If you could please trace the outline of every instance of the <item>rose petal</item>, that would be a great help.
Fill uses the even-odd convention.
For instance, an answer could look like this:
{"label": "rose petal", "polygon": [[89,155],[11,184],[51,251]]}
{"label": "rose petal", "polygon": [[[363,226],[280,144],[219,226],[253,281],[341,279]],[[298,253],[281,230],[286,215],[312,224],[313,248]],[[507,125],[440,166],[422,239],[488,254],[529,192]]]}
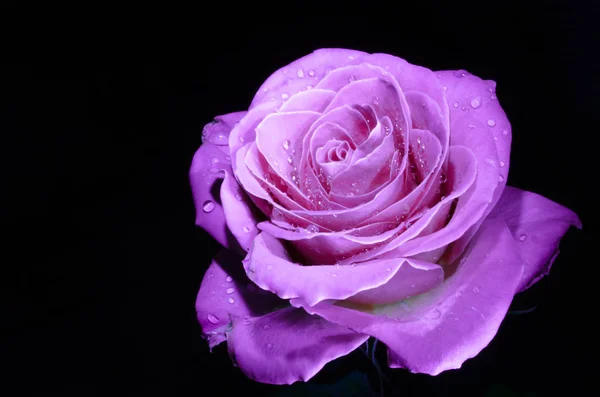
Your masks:
{"label": "rose petal", "polygon": [[308,313],[317,314],[327,320],[373,336],[387,345],[391,353],[388,357],[389,366],[407,368],[412,372],[436,375],[446,370],[459,368],[464,361],[478,354],[493,338],[509,307],[523,271],[523,267],[511,234],[503,221],[492,220],[484,223],[474,238],[464,261],[454,274],[438,287],[429,292],[393,305],[376,306],[368,313],[351,308],[352,304],[341,303],[336,305],[324,301],[312,307],[299,299],[292,299],[290,303],[297,307],[303,307]]}
{"label": "rose petal", "polygon": [[239,249],[239,245],[229,230],[227,226],[219,191],[219,184],[225,176],[222,170],[226,169],[230,170],[230,165],[226,155],[217,145],[206,142],[195,153],[189,173],[189,178],[192,190],[196,212],[196,224],[204,229],[224,247],[235,249]]}
{"label": "rose petal", "polygon": [[313,111],[322,113],[336,95],[336,92],[330,90],[316,89],[312,89],[312,90],[300,92],[294,95],[279,108],[278,112],[283,113],[283,112],[306,111]]}
{"label": "rose petal", "polygon": [[230,325],[230,316],[251,317],[260,316],[276,309],[281,306],[282,301],[275,295],[256,287],[245,275],[241,262],[241,257],[228,250],[220,250],[214,258],[204,276],[196,300],[196,310],[198,319],[204,335],[208,340],[210,349],[226,339],[226,333]]}
{"label": "rose petal", "polygon": [[[462,145],[472,148],[478,157],[478,163],[485,163],[488,167],[480,166],[485,172],[478,176],[478,180],[474,188],[482,201],[488,202],[484,211],[478,222],[471,226],[459,240],[455,242],[447,256],[447,261],[454,261],[462,252],[485,218],[490,212],[499,199],[506,183],[510,160],[511,126],[495,95],[495,82],[483,80],[468,73],[459,73],[455,71],[442,71],[436,72],[442,82],[447,88],[446,93],[451,113],[452,144]],[[484,144],[483,139],[490,141]],[[476,136],[479,141],[473,141]]]}
{"label": "rose petal", "polygon": [[488,217],[503,219],[507,224],[516,243],[519,254],[524,263],[524,272],[517,291],[522,291],[528,288],[549,272],[552,263],[557,253],[560,240],[571,226],[581,228],[581,222],[575,213],[568,209],[537,194],[506,186],[501,198]]}
{"label": "rose petal", "polygon": [[[281,242],[267,233],[263,232],[256,237],[252,250],[244,262],[244,267],[249,278],[263,289],[273,292],[284,299],[295,298],[299,297],[311,306],[325,299],[345,299],[362,291],[376,288],[388,282],[404,266],[413,266],[410,261],[396,258],[389,260],[375,260],[353,266],[324,265],[320,266],[305,266],[291,262],[289,255]],[[442,273],[441,267],[437,266],[429,268],[415,266],[415,270],[437,272],[434,277],[439,277]],[[406,272],[417,280],[418,271]]]}
{"label": "rose petal", "polygon": [[206,124],[204,128],[203,127],[202,138],[204,143],[210,143],[221,146],[227,146],[230,133],[236,123],[240,121],[247,112],[245,111],[239,112],[231,113],[215,117],[211,123]]}
{"label": "rose petal", "polygon": [[330,323],[317,316],[311,316],[301,309],[287,308],[256,318],[243,320],[234,316],[232,332],[228,334],[228,349],[233,361],[237,364],[245,375],[256,381],[272,384],[290,384],[299,380],[307,381],[320,371],[327,363],[337,358],[348,354],[365,342],[369,337],[335,324]]}
{"label": "rose petal", "polygon": [[[273,73],[262,85],[256,94],[251,105],[251,109],[260,104],[269,101],[276,103],[281,104],[286,96],[291,96],[298,92],[306,90],[308,86],[316,86],[319,81],[331,71],[341,66],[360,63],[363,57],[368,55],[363,52],[353,50],[333,48],[326,48],[317,50],[289,64]],[[298,70],[303,70],[299,77]]]}

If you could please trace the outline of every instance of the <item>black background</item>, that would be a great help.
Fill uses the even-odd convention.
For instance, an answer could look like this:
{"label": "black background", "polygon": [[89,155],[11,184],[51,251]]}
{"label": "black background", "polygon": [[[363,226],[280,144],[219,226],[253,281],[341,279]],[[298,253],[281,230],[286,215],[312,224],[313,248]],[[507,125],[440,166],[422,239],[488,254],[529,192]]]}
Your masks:
{"label": "black background", "polygon": [[[596,260],[585,252],[594,240],[598,150],[594,140],[599,127],[598,104],[597,12],[590,2],[556,2],[520,4],[452,1],[443,4],[363,3],[344,5],[326,12],[319,5],[295,1],[260,10],[252,5],[234,16],[235,5],[172,12],[137,10],[113,25],[97,11],[81,13],[74,28],[48,16],[45,24],[30,23],[8,31],[3,40],[17,52],[3,50],[0,79],[1,161],[0,215],[3,232],[0,282],[1,300],[0,386],[14,395],[133,395],[137,396],[190,395],[300,395],[317,392],[254,383],[232,366],[223,345],[209,353],[195,318],[194,303],[199,284],[217,245],[206,233],[194,226],[194,209],[186,172],[201,141],[202,127],[217,115],[246,109],[259,85],[276,69],[320,47],[340,47],[393,54],[434,70],[462,68],[497,83],[497,95],[514,128],[509,185],[539,193],[574,210],[583,221],[583,231],[569,231],[550,275],[514,300],[512,310],[539,306],[532,313],[507,317],[494,341],[477,357],[466,362],[461,369],[433,377],[386,369],[382,346],[378,357],[389,380],[385,395],[418,396],[548,395],[583,387],[592,371],[597,343],[592,337],[598,317],[594,285]],[[334,383],[355,369],[365,372],[375,390],[379,382],[373,366],[358,351],[326,368],[309,383],[313,385]],[[110,17],[122,10],[109,10]]]}

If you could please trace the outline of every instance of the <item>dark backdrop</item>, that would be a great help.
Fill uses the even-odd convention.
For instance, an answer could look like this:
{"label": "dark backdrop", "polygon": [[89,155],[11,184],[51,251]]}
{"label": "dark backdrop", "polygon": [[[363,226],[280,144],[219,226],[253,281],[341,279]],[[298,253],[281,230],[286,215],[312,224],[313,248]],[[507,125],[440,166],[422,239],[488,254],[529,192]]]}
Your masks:
{"label": "dark backdrop", "polygon": [[[194,208],[186,174],[194,152],[201,143],[201,128],[216,115],[246,109],[255,91],[274,70],[320,47],[342,47],[394,54],[434,70],[464,68],[478,76],[497,81],[497,95],[514,128],[509,185],[537,192],[576,211],[583,221],[584,231],[570,231],[562,241],[561,252],[549,276],[514,301],[513,310],[538,308],[529,314],[508,316],[494,341],[477,357],[464,363],[463,368],[434,378],[385,368],[382,348],[378,355],[390,384],[385,385],[387,396],[459,396],[546,395],[583,386],[594,362],[594,321],[598,319],[594,284],[595,259],[584,252],[594,239],[598,150],[594,138],[598,130],[598,65],[595,61],[598,10],[587,2],[524,3],[518,6],[502,2],[470,4],[461,1],[408,7],[400,0],[393,5],[371,2],[340,7],[326,13],[317,5],[300,2],[280,4],[269,10],[250,7],[233,17],[233,4],[220,9],[199,8],[164,15],[160,8],[149,14],[135,12],[121,20],[117,34],[113,25],[92,12],[81,16],[72,30],[53,19],[48,26],[16,29],[2,40],[21,51],[0,57],[1,204],[1,302],[0,387],[12,390],[9,395],[134,395],[138,396],[207,395],[351,395],[340,383],[346,375],[360,383],[354,369],[366,375],[367,386],[377,389],[379,381],[374,367],[359,351],[329,366],[310,382],[312,388],[271,386],[251,382],[232,366],[222,345],[210,354],[195,318],[194,301],[201,279],[218,245],[204,232],[194,226]],[[80,30],[94,19],[92,37]],[[368,395],[355,385],[355,395]]]}

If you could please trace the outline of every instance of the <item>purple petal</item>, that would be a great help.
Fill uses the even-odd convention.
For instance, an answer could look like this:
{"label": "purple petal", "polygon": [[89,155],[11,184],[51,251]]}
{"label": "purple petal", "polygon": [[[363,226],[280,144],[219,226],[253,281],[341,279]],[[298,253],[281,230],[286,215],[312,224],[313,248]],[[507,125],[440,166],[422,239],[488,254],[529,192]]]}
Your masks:
{"label": "purple petal", "polygon": [[478,222],[471,226],[459,240],[455,242],[447,256],[447,261],[452,261],[460,255],[485,218],[490,212],[499,199],[505,186],[510,163],[511,127],[509,122],[495,95],[495,82],[483,80],[466,72],[454,71],[441,71],[436,72],[440,80],[447,88],[446,94],[451,113],[451,144],[465,146],[471,148],[478,158],[479,169],[477,181],[473,189],[481,202],[487,202],[485,209]]}
{"label": "purple petal", "polygon": [[204,229],[223,246],[228,248],[239,249],[236,240],[234,239],[227,226],[219,191],[219,184],[225,176],[223,170],[227,169],[231,170],[227,154],[220,147],[206,141],[195,153],[189,173],[189,177],[196,211],[196,224]]}
{"label": "purple petal", "polygon": [[230,316],[249,317],[259,316],[276,309],[282,302],[277,296],[261,289],[250,282],[244,272],[241,262],[241,257],[231,251],[221,250],[214,258],[204,276],[196,301],[196,310],[198,319],[204,335],[208,340],[210,349],[226,339],[226,333],[230,327]]}
{"label": "purple petal", "polygon": [[237,364],[245,375],[256,381],[272,384],[291,384],[297,381],[307,381],[320,371],[327,363],[337,358],[348,354],[365,342],[368,336],[328,322],[317,316],[311,316],[301,309],[287,308],[260,317],[244,320],[238,317],[233,317],[233,329],[228,335],[228,349],[233,361]]}
{"label": "purple petal", "polygon": [[571,225],[581,229],[581,222],[575,213],[568,209],[537,194],[506,186],[501,198],[488,217],[503,219],[507,224],[516,243],[517,248],[521,258],[524,262],[524,272],[517,291],[522,291],[528,288],[549,272],[551,266],[557,254],[560,241]]}
{"label": "purple petal", "polygon": [[227,146],[230,133],[236,123],[237,123],[244,117],[247,112],[246,111],[242,111],[219,116],[215,117],[213,121],[205,126],[202,133],[203,142],[210,143],[221,146]]}
{"label": "purple petal", "polygon": [[[262,288],[275,293],[283,299],[300,298],[311,305],[327,299],[345,299],[362,291],[377,288],[387,283],[403,268],[402,272],[408,277],[420,280],[418,272],[431,272],[431,278],[437,281],[443,273],[439,266],[424,267],[417,264],[412,270],[404,268],[415,265],[409,261],[395,258],[390,260],[375,260],[365,263],[344,266],[334,265],[306,266],[292,262],[288,253],[281,242],[263,231],[256,238],[252,249],[244,263],[244,267],[249,278]],[[429,280],[429,277],[422,277],[423,280]]]}
{"label": "purple petal", "polygon": [[313,111],[322,113],[336,95],[336,92],[330,90],[312,89],[312,90],[300,92],[292,96],[279,108],[278,112],[283,113],[283,112],[306,111]]}
{"label": "purple petal", "polygon": [[435,375],[447,370],[459,368],[464,361],[477,355],[493,338],[509,307],[523,272],[523,264],[518,256],[513,237],[503,221],[492,220],[484,223],[472,241],[469,249],[455,273],[436,288],[427,293],[392,305],[376,306],[368,313],[346,303],[333,304],[325,302],[312,306],[298,299],[291,299],[292,306],[302,307],[311,314],[317,314],[327,320],[373,336],[387,345],[391,353],[388,358],[390,366],[406,368],[413,372]]}

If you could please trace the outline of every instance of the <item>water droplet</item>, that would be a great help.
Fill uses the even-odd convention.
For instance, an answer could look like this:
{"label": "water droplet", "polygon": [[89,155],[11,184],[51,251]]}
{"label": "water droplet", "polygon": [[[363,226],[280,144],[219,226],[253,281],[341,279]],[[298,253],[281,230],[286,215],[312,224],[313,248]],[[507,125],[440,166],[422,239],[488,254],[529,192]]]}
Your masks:
{"label": "water droplet", "polygon": [[219,162],[220,161],[216,158],[212,158],[211,161],[212,164],[215,164]]}
{"label": "water droplet", "polygon": [[476,125],[472,124],[469,124],[468,127],[472,129],[476,128]]}
{"label": "water droplet", "polygon": [[292,164],[293,160],[292,156],[288,156],[287,161],[289,164]]}
{"label": "water droplet", "polygon": [[413,282],[411,285],[411,288],[415,288],[416,286],[415,282],[414,284]]}
{"label": "water droplet", "polygon": [[469,307],[472,309],[470,310],[477,311],[477,308],[473,306]]}
{"label": "water droplet", "polygon": [[217,324],[219,321],[218,317],[217,317],[213,314],[208,314],[207,317],[208,321],[213,324]]}
{"label": "water droplet", "polygon": [[521,234],[519,238],[520,241],[522,242],[526,240],[527,238],[528,237],[524,234]]}
{"label": "water droplet", "polygon": [[387,272],[391,272],[392,270],[392,268],[388,267],[385,269]]}
{"label": "water droplet", "polygon": [[319,230],[318,226],[314,225],[315,224],[311,224],[307,226],[306,230],[310,233],[315,233],[319,232]]}
{"label": "water droplet", "polygon": [[493,159],[489,159],[489,158],[484,160],[484,163],[490,166],[495,167],[496,165],[495,161]]}
{"label": "water droplet", "polygon": [[494,95],[493,95],[489,98],[493,101],[497,100],[497,97]]}
{"label": "water droplet", "polygon": [[273,266],[272,265],[268,265],[267,268],[267,270],[271,271],[272,269],[273,271]]}
{"label": "water droplet", "polygon": [[297,76],[300,78],[304,78],[304,72],[302,68],[301,68],[297,70]]}
{"label": "water droplet", "polygon": [[505,128],[502,132],[503,135],[506,136],[508,135],[508,130],[506,129]]}
{"label": "water droplet", "polygon": [[479,293],[480,291],[480,289],[476,286],[474,286],[472,290],[474,294],[475,293]]}
{"label": "water droplet", "polygon": [[239,139],[240,142],[243,143],[245,142],[245,140],[243,136],[240,136]]}
{"label": "water droplet", "polygon": [[487,125],[491,127],[494,127],[496,125],[496,121],[492,119],[488,119],[490,120],[487,120]]}
{"label": "water droplet", "polygon": [[373,104],[378,105],[379,105],[379,97],[375,96],[373,99]]}
{"label": "water droplet", "polygon": [[454,108],[458,108],[459,107],[459,103],[458,102],[454,102],[453,106]]}
{"label": "water droplet", "polygon": [[475,109],[480,107],[481,105],[481,97],[478,96],[478,97],[473,98],[470,103],[471,107]]}
{"label": "water droplet", "polygon": [[440,318],[442,313],[441,312],[439,309],[436,309],[431,312],[431,319],[435,319],[433,320]]}
{"label": "water droplet", "polygon": [[350,75],[348,79],[349,83],[351,83],[356,80],[356,77],[354,75]]}
{"label": "water droplet", "polygon": [[226,161],[230,161],[231,159],[231,157],[230,156],[226,156],[225,159]]}
{"label": "water droplet", "polygon": [[284,100],[285,100],[289,98],[289,94],[288,94],[284,92],[284,93],[281,94],[281,98]]}
{"label": "water droplet", "polygon": [[242,201],[243,198],[242,198],[241,194],[237,193],[236,192],[235,197],[236,199],[240,201]]}
{"label": "water droplet", "polygon": [[337,278],[337,274],[335,273],[331,273],[331,276],[335,278],[336,276]]}
{"label": "water droplet", "polygon": [[248,226],[244,226],[243,228],[243,232],[248,233],[250,233],[250,228]]}
{"label": "water droplet", "polygon": [[204,212],[207,213],[209,213],[213,211],[215,207],[214,201],[208,200],[204,202],[202,207]]}
{"label": "water droplet", "polygon": [[306,88],[308,90],[312,89],[314,87],[311,85],[307,85]]}
{"label": "water droplet", "polygon": [[441,74],[437,74],[437,78],[442,78],[442,75]]}
{"label": "water droplet", "polygon": [[268,325],[264,325],[264,330],[269,330],[271,327]]}
{"label": "water droplet", "polygon": [[235,289],[233,288],[229,288],[224,292],[229,295],[235,292]]}
{"label": "water droplet", "polygon": [[493,137],[494,141],[497,141],[498,139],[499,138],[495,136]]}
{"label": "water droplet", "polygon": [[250,322],[249,317],[246,316],[243,323],[245,324],[243,325],[249,325],[251,324],[251,320]]}
{"label": "water droplet", "polygon": [[226,282],[232,282],[232,280],[233,280],[231,276],[227,276],[226,278]]}
{"label": "water droplet", "polygon": [[308,71],[308,75],[312,77],[316,76],[315,75],[315,71],[311,69],[311,70]]}
{"label": "water droplet", "polygon": [[504,177],[501,175],[500,174],[498,178],[499,182],[503,182],[504,181]]}
{"label": "water droplet", "polygon": [[500,161],[499,163],[500,167],[503,167],[507,164],[503,161]]}
{"label": "water droplet", "polygon": [[211,167],[210,169],[209,167],[209,172],[214,174],[219,172],[219,169],[215,168],[216,167]]}
{"label": "water droplet", "polygon": [[458,70],[454,72],[454,76],[460,78],[465,77],[467,74],[467,72],[463,70]]}
{"label": "water droplet", "polygon": [[285,150],[288,150],[290,146],[291,142],[287,139],[283,141],[282,146]]}
{"label": "water droplet", "polygon": [[236,301],[231,297],[229,297],[228,299],[228,303],[232,304]]}

